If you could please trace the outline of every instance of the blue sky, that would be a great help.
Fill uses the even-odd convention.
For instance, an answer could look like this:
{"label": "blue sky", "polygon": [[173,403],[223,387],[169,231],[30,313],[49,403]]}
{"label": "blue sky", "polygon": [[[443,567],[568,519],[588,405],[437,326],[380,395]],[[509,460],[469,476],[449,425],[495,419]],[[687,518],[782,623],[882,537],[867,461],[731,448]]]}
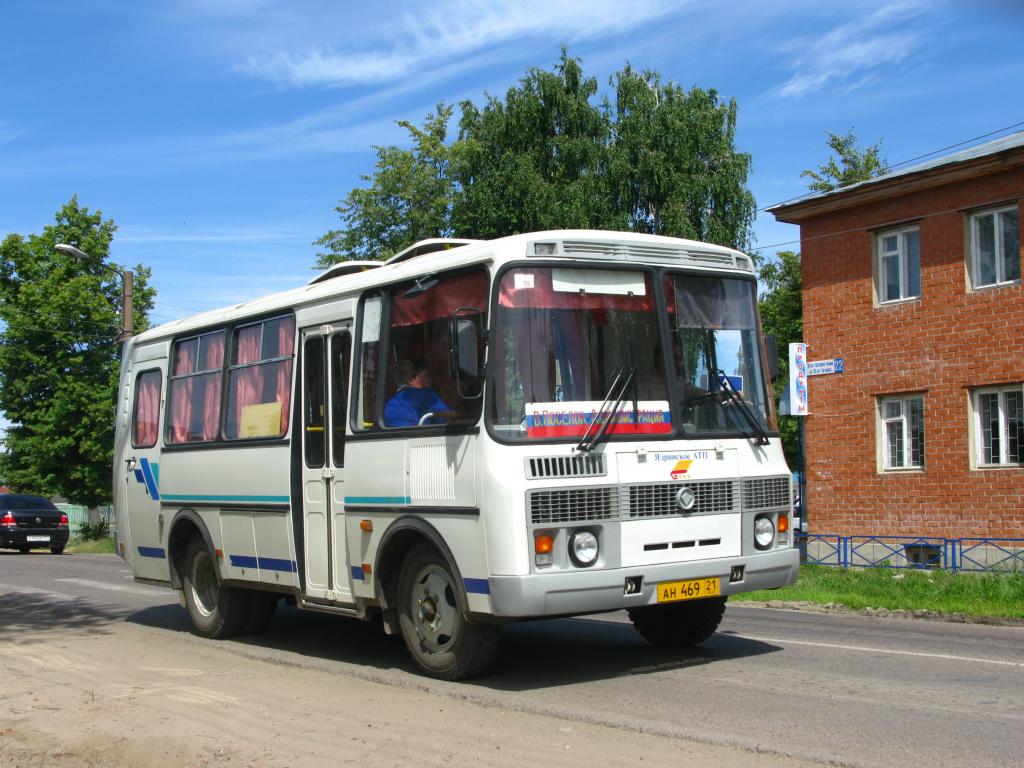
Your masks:
{"label": "blue sky", "polygon": [[[149,265],[159,294],[153,321],[160,322],[306,282],[316,255],[311,241],[340,223],[333,208],[374,164],[373,145],[405,142],[396,119],[420,122],[438,101],[482,100],[485,92],[501,96],[531,66],[553,69],[562,43],[602,85],[627,62],[687,87],[713,88],[739,103],[738,148],[754,156],[750,185],[761,209],[805,192],[801,171],[826,161],[825,133],[855,129],[863,145],[882,141],[882,155],[893,165],[1024,121],[1024,4],[1017,0],[862,2],[597,0],[447,0],[356,4],[323,0],[162,0],[6,0],[0,34],[0,234],[39,232],[72,194],[120,225],[111,253],[115,263]],[[799,236],[797,230],[760,213],[756,226],[757,245],[768,253]]]}

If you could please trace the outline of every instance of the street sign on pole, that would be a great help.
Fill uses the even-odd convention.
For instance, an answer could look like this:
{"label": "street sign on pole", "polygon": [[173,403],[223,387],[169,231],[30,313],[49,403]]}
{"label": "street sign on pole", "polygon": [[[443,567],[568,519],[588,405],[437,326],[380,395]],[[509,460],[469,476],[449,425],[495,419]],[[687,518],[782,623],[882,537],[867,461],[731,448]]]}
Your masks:
{"label": "street sign on pole", "polygon": [[806,350],[806,344],[800,343],[790,343],[789,348],[789,373],[790,377],[789,388],[789,395],[790,414],[794,416],[806,416],[808,412],[807,363]]}

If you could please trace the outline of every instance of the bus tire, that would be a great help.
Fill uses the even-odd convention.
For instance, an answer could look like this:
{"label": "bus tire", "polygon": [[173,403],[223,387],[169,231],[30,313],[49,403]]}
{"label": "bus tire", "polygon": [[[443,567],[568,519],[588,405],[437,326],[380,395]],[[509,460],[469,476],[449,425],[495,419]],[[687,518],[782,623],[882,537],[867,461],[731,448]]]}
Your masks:
{"label": "bus tire", "polygon": [[263,633],[269,626],[273,618],[279,597],[274,593],[255,590],[251,590],[249,596],[248,615],[242,633],[246,635],[255,635]]}
{"label": "bus tire", "polygon": [[420,668],[432,677],[448,680],[457,680],[480,674],[490,666],[497,652],[501,634],[501,625],[472,622],[464,615],[460,605],[457,583],[445,558],[429,545],[419,544],[411,549],[403,563],[399,574],[397,596],[397,612],[401,633],[412,658]]}
{"label": "bus tire", "polygon": [[719,625],[724,614],[727,597],[719,597],[700,600],[682,602],[665,605],[654,605],[628,609],[628,615],[637,631],[649,642],[659,647],[672,648],[688,648],[703,642],[713,634]]}
{"label": "bus tire", "polygon": [[249,596],[244,589],[226,587],[222,584],[212,555],[201,538],[195,535],[189,542],[186,552],[183,591],[193,633],[205,638],[216,639],[228,638],[238,634],[244,626],[249,610]]}

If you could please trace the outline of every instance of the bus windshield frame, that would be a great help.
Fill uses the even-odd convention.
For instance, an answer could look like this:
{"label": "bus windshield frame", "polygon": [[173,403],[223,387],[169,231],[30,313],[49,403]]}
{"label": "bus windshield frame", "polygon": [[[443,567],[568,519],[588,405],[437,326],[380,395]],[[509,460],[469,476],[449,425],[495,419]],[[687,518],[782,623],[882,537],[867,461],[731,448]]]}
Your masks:
{"label": "bus windshield frame", "polygon": [[[746,438],[778,434],[769,403],[763,348],[756,306],[756,283],[752,276],[675,270],[636,265],[544,262],[507,264],[495,277],[489,345],[486,429],[497,442],[508,444],[578,443],[596,418],[608,421],[606,440]],[[636,372],[610,419],[604,399],[616,376],[624,370]],[[697,287],[692,297],[685,287],[692,282]],[[686,365],[698,355],[703,365]]]}

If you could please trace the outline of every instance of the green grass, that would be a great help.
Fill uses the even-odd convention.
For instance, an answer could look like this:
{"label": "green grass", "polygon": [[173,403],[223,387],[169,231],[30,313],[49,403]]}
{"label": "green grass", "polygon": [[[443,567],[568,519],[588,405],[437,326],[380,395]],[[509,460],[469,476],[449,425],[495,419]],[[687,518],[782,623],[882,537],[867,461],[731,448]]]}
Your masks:
{"label": "green grass", "polygon": [[944,614],[957,614],[974,618],[990,617],[1024,619],[1024,574],[955,574],[944,571],[909,570],[880,568],[868,569],[845,569],[825,566],[802,565],[796,584],[781,589],[747,593],[730,597],[736,601],[796,601],[826,605],[833,604],[855,610],[866,608],[911,611],[928,611]]}
{"label": "green grass", "polygon": [[76,538],[72,538],[69,542],[66,548],[66,552],[78,554],[115,554],[114,539],[111,537],[88,541]]}

